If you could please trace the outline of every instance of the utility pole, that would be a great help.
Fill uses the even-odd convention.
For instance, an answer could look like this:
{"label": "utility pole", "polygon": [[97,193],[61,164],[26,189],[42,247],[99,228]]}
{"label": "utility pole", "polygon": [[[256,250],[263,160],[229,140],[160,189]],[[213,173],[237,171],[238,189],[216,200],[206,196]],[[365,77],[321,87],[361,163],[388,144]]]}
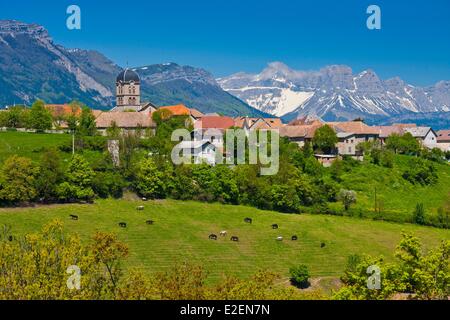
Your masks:
{"label": "utility pole", "polygon": [[76,154],[75,153],[75,136],[74,134],[75,130],[72,130],[72,155]]}

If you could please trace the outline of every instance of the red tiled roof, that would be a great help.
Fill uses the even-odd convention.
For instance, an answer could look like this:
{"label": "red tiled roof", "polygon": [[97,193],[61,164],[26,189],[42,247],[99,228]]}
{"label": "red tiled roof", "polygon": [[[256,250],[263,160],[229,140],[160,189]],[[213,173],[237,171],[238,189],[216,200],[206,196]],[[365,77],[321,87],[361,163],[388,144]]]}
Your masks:
{"label": "red tiled roof", "polygon": [[206,116],[204,117],[203,117],[199,120],[194,125],[196,129],[227,129],[234,126],[235,124],[234,120],[232,118],[225,116]]}
{"label": "red tiled roof", "polygon": [[311,125],[287,125],[280,128],[280,136],[283,136],[293,138],[297,138],[301,137],[309,139],[313,138],[316,130],[322,126],[324,125],[322,124],[315,124]]}
{"label": "red tiled roof", "polygon": [[173,114],[171,115],[177,116],[186,115],[190,115],[191,113],[190,109],[185,106],[186,105],[180,104],[179,105],[167,106],[163,106],[158,109],[163,109],[168,110]]}
{"label": "red tiled roof", "polygon": [[77,106],[72,106],[69,104],[49,104],[45,105],[45,108],[51,112],[54,117],[60,117],[73,114],[74,115],[80,115],[81,113],[81,108]]}
{"label": "red tiled roof", "polygon": [[450,130],[441,130],[437,132],[437,141],[441,143],[446,142],[450,142]]}
{"label": "red tiled roof", "polygon": [[327,124],[336,130],[336,129],[344,132],[358,134],[379,134],[379,130],[377,128],[373,127],[367,125],[361,121],[348,121],[346,122],[328,122]]}

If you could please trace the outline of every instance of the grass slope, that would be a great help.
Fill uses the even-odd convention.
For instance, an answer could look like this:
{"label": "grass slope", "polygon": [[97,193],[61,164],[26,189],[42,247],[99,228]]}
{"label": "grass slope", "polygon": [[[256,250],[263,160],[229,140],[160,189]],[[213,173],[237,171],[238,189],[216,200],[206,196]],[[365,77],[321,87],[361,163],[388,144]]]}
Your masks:
{"label": "grass slope", "polygon": [[[56,218],[60,219],[65,223],[66,231],[79,233],[83,239],[88,239],[96,230],[116,232],[119,238],[129,245],[131,254],[126,266],[142,267],[145,271],[165,271],[176,261],[188,260],[203,265],[210,273],[210,281],[216,280],[224,273],[245,277],[253,274],[259,269],[269,269],[287,277],[289,268],[298,264],[308,264],[313,277],[337,277],[342,275],[348,256],[353,253],[377,255],[383,255],[388,259],[392,259],[393,250],[400,239],[402,230],[412,232],[421,238],[426,247],[434,246],[442,239],[450,239],[450,231],[435,228],[396,224],[387,222],[364,220],[356,218],[319,215],[288,215],[241,206],[229,206],[191,202],[165,201],[147,202],[120,200],[101,200],[92,205],[59,205],[48,207],[17,209],[0,209],[0,225],[5,224],[11,225],[16,235],[38,230],[46,223]],[[218,233],[222,230],[228,230],[228,236],[217,241],[207,240],[210,233]],[[80,221],[71,221],[68,214],[78,214]],[[234,243],[228,239],[233,235],[240,237],[240,242]],[[245,217],[253,217],[253,224],[247,224],[243,221]],[[156,221],[154,226],[146,225],[145,221],[150,218]],[[119,228],[118,223],[123,221],[129,225],[126,229]],[[271,230],[272,223],[279,223],[280,230]],[[144,211],[137,211],[135,207],[142,204],[146,205]],[[299,236],[299,241],[291,241],[290,237],[295,234]],[[285,240],[281,243],[275,240],[277,236],[283,236]],[[327,245],[321,249],[321,241]]]}
{"label": "grass slope", "polygon": [[[357,191],[357,204],[353,206],[353,212],[362,211],[365,216],[374,217],[375,195],[376,191],[377,200],[381,208],[382,216],[390,220],[401,221],[410,221],[417,203],[423,203],[427,214],[435,215],[439,207],[446,207],[450,202],[450,166],[446,164],[433,163],[437,170],[438,180],[437,184],[429,186],[423,186],[419,184],[413,184],[409,182],[402,177],[403,172],[407,170],[409,165],[409,160],[413,157],[405,156],[395,156],[394,168],[387,168],[371,164],[367,162],[355,167],[349,172],[343,174],[341,185],[345,188]],[[342,203],[331,204],[336,208],[342,208]]]}
{"label": "grass slope", "polygon": [[9,157],[13,155],[17,155],[30,158],[37,161],[41,156],[44,148],[56,147],[66,142],[71,142],[71,135],[65,134],[44,134],[28,133],[9,131],[11,132],[0,132],[0,162],[2,162]]}

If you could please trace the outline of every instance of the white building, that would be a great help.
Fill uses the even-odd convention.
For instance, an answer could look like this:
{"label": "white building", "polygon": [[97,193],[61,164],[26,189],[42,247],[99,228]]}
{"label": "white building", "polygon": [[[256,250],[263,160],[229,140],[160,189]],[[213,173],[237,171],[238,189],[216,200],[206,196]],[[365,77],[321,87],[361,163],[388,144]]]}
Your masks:
{"label": "white building", "polygon": [[200,141],[183,141],[178,144],[177,147],[178,150],[182,150],[183,157],[191,157],[193,163],[198,164],[202,163],[206,163],[210,165],[216,165],[216,147],[210,142],[206,140]]}

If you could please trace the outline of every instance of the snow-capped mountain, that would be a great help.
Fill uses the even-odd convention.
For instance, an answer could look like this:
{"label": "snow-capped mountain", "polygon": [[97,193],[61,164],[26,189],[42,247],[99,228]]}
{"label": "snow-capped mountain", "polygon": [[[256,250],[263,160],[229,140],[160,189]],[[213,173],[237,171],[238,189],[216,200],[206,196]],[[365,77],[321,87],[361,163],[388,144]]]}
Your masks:
{"label": "snow-capped mountain", "polygon": [[355,75],[350,67],[343,65],[334,65],[326,67],[318,71],[299,71],[291,69],[283,63],[275,62],[270,64],[259,74],[238,73],[218,80],[223,89],[243,100],[252,106],[262,111],[290,120],[299,116],[312,115],[328,120],[353,119],[357,117],[374,118],[410,113],[450,112],[450,81],[442,81],[433,86],[424,88],[411,86],[398,77],[386,80],[380,79],[373,70],[367,70]]}

